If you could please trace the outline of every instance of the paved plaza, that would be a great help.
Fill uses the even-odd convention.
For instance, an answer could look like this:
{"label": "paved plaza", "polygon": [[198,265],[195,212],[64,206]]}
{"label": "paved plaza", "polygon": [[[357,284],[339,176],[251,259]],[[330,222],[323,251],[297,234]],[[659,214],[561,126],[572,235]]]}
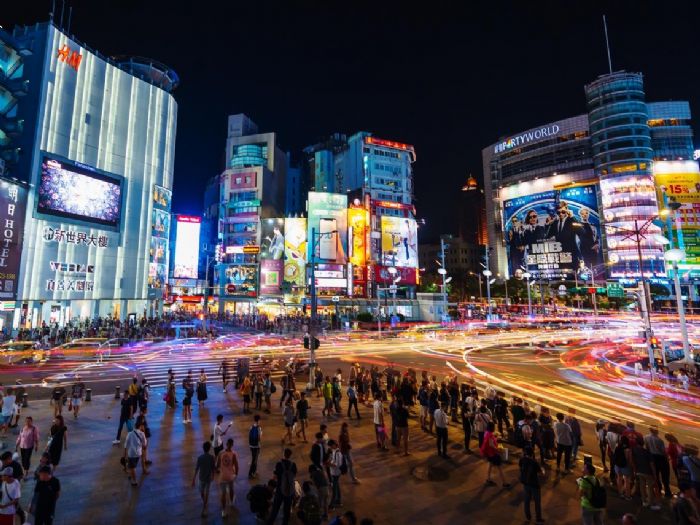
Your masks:
{"label": "paved plaza", "polygon": [[[85,405],[77,422],[67,411],[68,448],[56,473],[63,490],[57,507],[56,524],[127,524],[256,523],[245,496],[253,484],[266,482],[282,452],[280,442],[283,432],[282,416],[278,407],[279,392],[273,396],[273,411],[271,415],[262,414],[263,437],[258,479],[251,483],[246,476],[250,458],[247,439],[252,416],[243,414],[239,393],[223,393],[210,387],[208,401],[201,409],[194,403],[192,424],[182,424],[181,408],[167,409],[159,390],[152,391],[148,421],[153,434],[148,447],[153,464],[150,475],[141,477],[138,488],[131,487],[118,462],[124,449],[112,445],[118,421],[119,408],[114,396],[98,395]],[[415,522],[435,524],[476,523],[523,524],[522,490],[517,480],[517,455],[505,469],[506,479],[514,485],[511,489],[484,486],[487,464],[479,455],[465,455],[462,449],[463,434],[459,425],[450,427],[449,459],[437,458],[434,437],[422,432],[415,417],[410,422],[410,456],[406,458],[394,451],[382,452],[375,446],[371,407],[361,407],[362,420],[351,420],[350,432],[359,484],[352,484],[348,476],[342,476],[343,511],[351,509],[361,518],[372,518],[375,524],[396,525]],[[209,439],[217,412],[234,421],[233,436],[242,474],[235,483],[236,505],[225,519],[221,519],[218,485],[212,484],[208,518],[200,518],[200,495],[191,485],[195,462],[204,441]],[[580,523],[578,500],[575,495],[575,480],[580,469],[580,462],[574,474],[559,478],[549,469],[543,491],[544,518],[551,524]],[[643,523],[661,525],[671,522],[668,507],[658,513],[642,508],[639,502],[624,502],[609,491],[608,523],[618,523],[623,512],[635,512]],[[297,440],[292,458],[297,463],[300,481],[307,479],[311,441],[321,422],[321,402],[313,394],[311,398],[309,445]],[[34,416],[42,436],[46,436],[53,411],[46,400],[31,401],[24,414]],[[337,438],[344,416],[328,421],[330,438]],[[34,481],[23,483],[23,501],[28,508]],[[39,461],[35,454],[33,466]]]}

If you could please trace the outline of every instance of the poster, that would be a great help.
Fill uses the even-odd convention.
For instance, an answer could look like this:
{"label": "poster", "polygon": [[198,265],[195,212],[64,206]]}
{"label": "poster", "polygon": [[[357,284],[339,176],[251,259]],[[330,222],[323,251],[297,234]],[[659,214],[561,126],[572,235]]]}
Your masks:
{"label": "poster", "polygon": [[[308,192],[308,222],[307,226],[308,236],[308,256],[310,261],[311,248],[315,248],[315,260],[320,261],[332,262],[344,265],[347,261],[347,240],[348,235],[347,212],[347,195],[317,192]],[[315,238],[311,235],[315,231]]]}
{"label": "poster", "polygon": [[223,264],[219,266],[218,278],[221,296],[236,297],[257,297],[258,273],[258,269],[256,264]]}
{"label": "poster", "polygon": [[503,201],[504,235],[508,257],[509,275],[517,275],[526,270],[535,278],[553,279],[574,277],[574,272],[582,266],[592,268],[602,264],[601,236],[595,184],[588,184],[556,189]]}
{"label": "poster", "polygon": [[281,294],[281,287],[283,267],[284,260],[280,259],[261,259],[260,282],[260,295],[277,295]]}
{"label": "poster", "polygon": [[167,239],[169,237],[170,223],[170,213],[160,210],[154,209],[152,213],[152,219],[151,232],[152,236],[159,237]]}
{"label": "poster", "polygon": [[285,221],[285,257],[283,274],[285,282],[294,287],[305,287],[305,281],[307,244],[307,220],[304,218],[287,218]]}
{"label": "poster", "polygon": [[150,241],[149,256],[149,262],[153,263],[161,264],[166,265],[167,248],[168,240],[164,238],[156,237],[151,237]]}
{"label": "poster", "polygon": [[392,266],[397,267],[414,268],[418,268],[418,254],[417,231],[416,221],[412,219],[406,218],[387,216],[381,216],[381,231],[382,261],[383,265],[388,267]]}
{"label": "poster", "polygon": [[2,250],[0,250],[0,298],[12,300],[17,299],[18,272],[19,272],[24,230],[27,199],[27,188],[3,179],[0,182],[0,221],[4,224]]}
{"label": "poster", "polygon": [[[667,216],[664,231],[664,237],[673,240],[673,247],[683,249],[687,257],[679,263],[679,267],[684,270],[700,270],[700,170],[696,161],[655,161],[653,171],[658,203],[660,209],[668,208],[669,203],[676,201],[681,207]],[[666,270],[671,272],[673,268],[669,265]]]}
{"label": "poster", "polygon": [[275,219],[269,218],[267,219],[261,219],[261,235],[260,256],[261,260],[267,259],[274,260],[283,260],[284,256],[284,226],[285,220],[282,218]]}
{"label": "poster", "polygon": [[349,259],[353,266],[365,266],[367,261],[368,240],[369,228],[369,212],[363,208],[359,207],[348,208],[348,221],[350,238],[348,242],[350,249],[350,255]]}
{"label": "poster", "polygon": [[149,287],[154,288],[162,288],[165,286],[166,272],[166,264],[149,263],[149,270],[148,283]]}
{"label": "poster", "polygon": [[153,208],[164,210],[169,212],[171,207],[172,191],[158,185],[154,185],[153,194]]}

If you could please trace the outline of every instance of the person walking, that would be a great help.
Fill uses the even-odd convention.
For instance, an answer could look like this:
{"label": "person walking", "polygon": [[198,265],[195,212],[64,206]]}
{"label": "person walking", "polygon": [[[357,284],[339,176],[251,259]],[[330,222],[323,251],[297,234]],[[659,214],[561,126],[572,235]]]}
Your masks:
{"label": "person walking", "polygon": [[2,484],[0,487],[0,525],[14,525],[21,495],[21,489],[19,481],[14,478],[12,467],[5,467],[0,473],[2,477]]}
{"label": "person walking", "polygon": [[69,411],[73,411],[74,419],[77,419],[81,408],[85,392],[86,387],[84,382],[82,381],[81,376],[76,374],[74,383],[71,388],[71,398],[69,402]]}
{"label": "person walking", "polygon": [[309,404],[306,398],[306,392],[302,391],[300,394],[300,398],[296,404],[296,418],[299,429],[296,433],[296,438],[299,439],[300,435],[303,436],[303,443],[308,443],[305,431],[308,426],[308,414]]}
{"label": "person walking", "polygon": [[233,450],[234,440],[229,438],[226,444],[226,448],[218,454],[215,465],[216,469],[219,473],[219,484],[221,499],[221,504],[222,508],[221,513],[222,518],[226,518],[226,510],[229,503],[232,507],[235,499],[234,486],[234,481],[238,474],[239,468],[237,455]]}
{"label": "person walking", "polygon": [[54,472],[55,471],[60,462],[62,451],[67,449],[67,428],[64,422],[63,416],[59,415],[55,417],[54,422],[50,429],[49,443],[47,449],[50,457],[50,461]]}
{"label": "person walking", "polygon": [[340,483],[340,477],[342,473],[343,459],[343,455],[339,449],[338,444],[335,440],[329,440],[328,444],[329,448],[329,456],[328,463],[331,482],[331,499],[329,509],[333,509],[336,507],[342,506]]}
{"label": "person walking", "polygon": [[39,468],[38,473],[39,478],[35,485],[34,494],[30,508],[30,512],[34,517],[34,525],[52,525],[54,520],[56,505],[60,495],[61,488],[60,481],[53,475],[51,467],[46,465]]}
{"label": "person walking", "polygon": [[525,518],[528,522],[532,519],[530,505],[531,501],[534,501],[536,519],[535,523],[540,524],[545,523],[542,517],[541,500],[541,493],[539,476],[544,474],[544,471],[535,458],[532,446],[528,445],[523,448],[523,455],[519,462],[520,478],[524,491],[524,506]]}
{"label": "person walking", "polygon": [[258,374],[254,376],[253,385],[253,389],[255,404],[255,410],[258,411],[262,410],[262,404],[264,393],[264,382],[262,376]]}
{"label": "person walking", "polygon": [[251,414],[250,406],[252,391],[252,383],[250,378],[247,374],[243,379],[240,389],[241,393],[243,397],[243,414]]}
{"label": "person walking", "polygon": [[[62,414],[63,405],[66,397],[66,388],[62,385],[58,384],[54,389],[52,393],[51,402],[53,406],[54,410],[54,417]],[[6,414],[4,402],[3,407],[2,413],[3,419],[8,415],[7,425],[9,426],[10,420],[12,415],[12,411]],[[10,390],[8,389],[8,395]]]}
{"label": "person walking", "polygon": [[207,376],[204,369],[202,368],[198,379],[196,392],[197,392],[198,405],[201,407],[203,403],[207,400],[208,396],[207,387]]}
{"label": "person walking", "polygon": [[322,392],[324,400],[324,407],[322,410],[322,416],[326,417],[330,417],[332,415],[333,405],[333,388],[329,376],[326,376],[325,380],[322,387]]}
{"label": "person walking", "polygon": [[570,467],[577,462],[577,456],[579,447],[583,445],[582,432],[580,423],[576,417],[576,410],[570,407],[569,412],[564,421],[571,428],[572,434],[572,439],[571,460]]}
{"label": "person walking", "polygon": [[356,388],[354,380],[351,380],[347,389],[346,393],[348,397],[348,402],[347,417],[351,420],[351,411],[354,406],[355,413],[358,420],[360,419],[360,416],[358,406],[358,397]]}
{"label": "person walking", "polygon": [[128,431],[132,431],[133,405],[129,397],[128,391],[125,391],[120,404],[120,414],[118,428],[115,440],[113,441],[113,445],[119,445],[121,440],[121,435],[124,425],[126,425]]}
{"label": "person walking", "polygon": [[138,406],[140,413],[145,415],[147,412],[150,395],[150,386],[146,378],[142,378],[141,384],[138,390]]}
{"label": "person walking", "polygon": [[224,436],[228,432],[232,425],[231,421],[224,429],[223,420],[223,415],[219,413],[216,417],[216,423],[212,435],[213,439],[211,440],[213,444],[214,451],[214,455],[217,456],[223,450],[224,446]]}
{"label": "person walking", "polygon": [[495,424],[492,422],[488,422],[482,445],[480,448],[481,453],[487,460],[489,464],[487,472],[486,486],[494,486],[497,484],[491,479],[492,468],[495,467],[498,471],[502,484],[503,488],[510,488],[511,485],[505,481],[504,475],[502,469],[502,457],[498,445],[498,441],[495,435]]}
{"label": "person walking", "polygon": [[[124,448],[124,458],[128,472],[128,477],[132,486],[137,488],[138,484],[136,478],[136,469],[142,458],[143,450],[147,443],[147,439],[143,430],[143,424],[141,427],[133,428],[126,436]],[[142,465],[143,473],[148,475],[148,471]]]}
{"label": "person walking", "polygon": [[403,453],[404,457],[409,455],[408,449],[409,431],[408,418],[409,420],[409,412],[404,403],[403,399],[399,399],[396,408],[395,421],[397,437],[397,446],[400,450],[402,442],[404,451]]}
{"label": "person walking", "polygon": [[263,395],[266,407],[264,411],[265,413],[269,414],[271,410],[271,396],[277,388],[273,383],[269,372],[267,372],[264,377],[263,384]]}
{"label": "person walking", "polygon": [[342,395],[341,386],[340,374],[338,371],[338,374],[332,378],[332,384],[331,382],[332,390],[332,394],[333,404],[336,416],[341,414],[341,403],[340,405]]}
{"label": "person walking", "polygon": [[229,367],[226,359],[223,359],[217,372],[217,373],[221,375],[223,387],[223,393],[226,393],[227,386],[229,381]]}
{"label": "person walking", "polygon": [[472,411],[473,407],[469,403],[469,396],[462,402],[461,409],[462,426],[464,434],[464,454],[471,454],[470,444],[473,428],[474,419],[475,413]]}
{"label": "person walking", "polygon": [[476,431],[478,440],[478,446],[481,447],[483,443],[484,436],[488,423],[492,422],[492,418],[486,405],[485,404],[481,404],[474,418],[474,430]]}
{"label": "person walking", "polygon": [[436,430],[438,455],[448,460],[449,457],[447,453],[448,431],[448,426],[449,420],[447,412],[447,404],[443,403],[433,414]]}
{"label": "person walking", "polygon": [[292,453],[291,449],[285,448],[283,454],[283,458],[277,462],[274,470],[274,474],[277,484],[273,501],[273,506],[267,521],[267,525],[273,525],[282,506],[283,508],[283,525],[288,525],[290,517],[292,504],[295,493],[295,483],[297,471],[297,466],[291,459]]}
{"label": "person walking", "polygon": [[651,453],[644,446],[643,439],[633,435],[631,439],[633,442],[630,450],[632,473],[637,482],[641,495],[643,507],[648,507],[652,510],[660,510],[660,494],[656,482],[656,471]]}
{"label": "person walking", "polygon": [[296,417],[294,409],[292,405],[293,401],[291,398],[286,400],[283,412],[283,417],[285,432],[281,440],[281,444],[284,446],[286,441],[288,440],[288,444],[292,446],[296,444],[293,441],[292,433],[294,426]]}
{"label": "person walking", "polygon": [[351,441],[350,443],[349,427],[347,422],[342,422],[341,429],[338,441],[340,450],[343,455],[344,459],[353,483],[357,484],[361,481],[355,476],[354,465]]}
{"label": "person walking", "polygon": [[257,477],[257,462],[260,454],[261,448],[262,429],[260,425],[260,415],[256,414],[253,419],[254,419],[253,424],[249,430],[248,438],[251,455],[251,463],[249,468],[248,477],[250,479]]}
{"label": "person walking", "polygon": [[195,487],[195,481],[198,476],[199,486],[199,490],[203,505],[202,507],[201,516],[206,518],[208,511],[207,507],[211,483],[215,469],[215,460],[211,453],[211,443],[208,441],[202,444],[203,453],[198,457],[195,468],[192,480],[192,487]]}
{"label": "person walking", "polygon": [[655,468],[655,479],[658,491],[664,490],[664,494],[666,498],[672,498],[673,494],[670,487],[670,465],[665,443],[658,435],[658,428],[653,426],[649,428],[649,434],[644,437],[644,445],[651,455],[653,464]]}
{"label": "person walking", "polygon": [[427,429],[427,423],[429,418],[428,413],[428,384],[427,380],[423,380],[419,388],[417,396],[418,401],[420,409],[420,416],[419,414],[421,430],[426,431]]}
{"label": "person walking", "polygon": [[184,395],[182,405],[183,411],[182,415],[183,419],[183,423],[187,424],[192,422],[192,399],[195,393],[195,389],[190,370],[187,375],[183,380],[182,387],[184,391]]}
{"label": "person walking", "polygon": [[554,425],[553,430],[555,435],[557,447],[556,464],[556,471],[559,472],[561,463],[562,453],[564,456],[564,474],[570,473],[570,466],[572,451],[574,436],[571,428],[568,424],[564,422],[564,413],[557,413],[556,416],[557,421]]}
{"label": "person walking", "polygon": [[[605,491],[600,482],[595,475],[595,467],[590,463],[584,463],[583,468],[582,477],[578,478],[577,482],[580,501],[582,520],[582,525],[604,525],[604,517],[605,507],[603,502],[598,502],[595,496],[601,490]],[[602,508],[599,503],[603,503]]]}
{"label": "person walking", "polygon": [[30,416],[26,416],[25,423],[17,438],[15,451],[19,450],[21,455],[21,463],[24,470],[24,476],[26,477],[29,473],[31,461],[31,457],[33,450],[38,452],[39,440],[39,433],[37,428],[33,423],[33,418]]}
{"label": "person walking", "polygon": [[608,470],[606,461],[608,456],[607,451],[607,424],[605,420],[599,419],[595,425],[595,430],[596,440],[600,454],[601,460],[603,467],[603,472],[607,474]]}

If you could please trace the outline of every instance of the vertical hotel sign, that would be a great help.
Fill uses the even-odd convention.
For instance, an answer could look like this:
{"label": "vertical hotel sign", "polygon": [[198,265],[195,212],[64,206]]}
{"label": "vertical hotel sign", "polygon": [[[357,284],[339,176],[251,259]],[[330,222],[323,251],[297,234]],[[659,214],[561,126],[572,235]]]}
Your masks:
{"label": "vertical hotel sign", "polygon": [[16,300],[17,296],[18,273],[20,264],[26,209],[27,189],[15,183],[0,179],[0,221],[1,225],[0,246],[0,299]]}

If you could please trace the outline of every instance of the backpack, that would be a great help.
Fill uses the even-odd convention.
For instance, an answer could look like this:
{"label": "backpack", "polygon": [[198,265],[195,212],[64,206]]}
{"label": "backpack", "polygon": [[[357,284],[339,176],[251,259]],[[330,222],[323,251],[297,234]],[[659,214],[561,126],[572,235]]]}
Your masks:
{"label": "backpack", "polygon": [[252,425],[249,431],[249,447],[259,447],[260,441],[260,434],[258,425]]}
{"label": "backpack", "polygon": [[525,440],[523,432],[523,425],[516,424],[514,427],[514,441],[517,446],[521,448],[525,447]]}
{"label": "backpack", "polygon": [[271,381],[270,384],[270,393],[272,394],[276,393],[277,389],[275,384]]}
{"label": "backpack", "polygon": [[613,453],[613,464],[618,467],[623,468],[627,467],[627,462],[625,454],[625,450],[622,443],[618,443]]}
{"label": "backpack", "polygon": [[602,509],[606,508],[607,502],[607,493],[604,487],[600,483],[600,482],[596,477],[596,483],[594,484],[589,480],[585,478],[580,478],[584,481],[588,483],[591,487],[591,495],[589,501],[592,506],[597,509]]}

